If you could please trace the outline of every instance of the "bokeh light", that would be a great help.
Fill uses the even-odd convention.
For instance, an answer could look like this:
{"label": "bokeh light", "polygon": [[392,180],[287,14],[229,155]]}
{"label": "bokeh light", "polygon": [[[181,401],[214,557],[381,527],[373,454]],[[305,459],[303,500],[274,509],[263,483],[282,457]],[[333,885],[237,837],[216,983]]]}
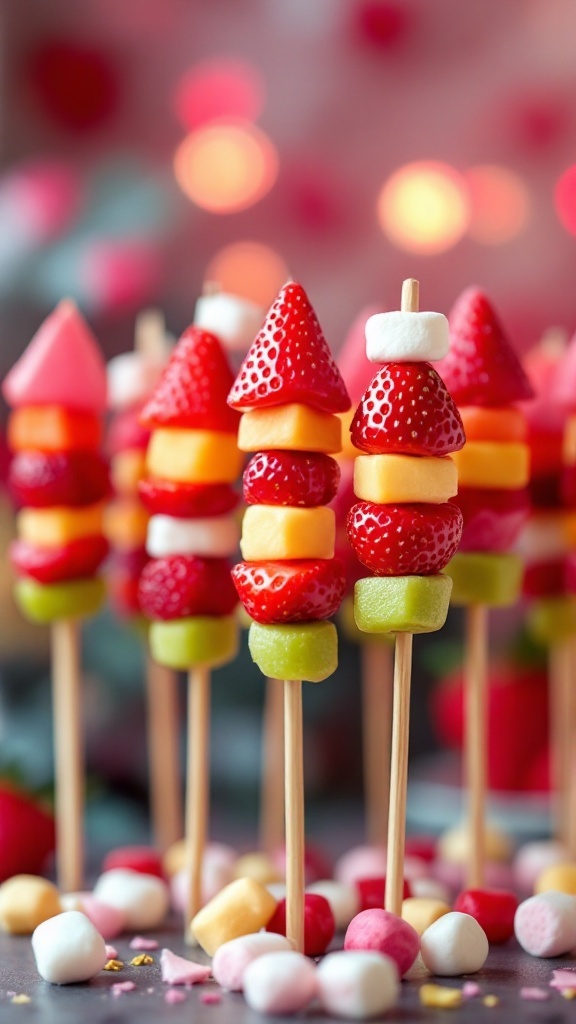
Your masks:
{"label": "bokeh light", "polygon": [[257,120],[264,106],[264,83],[258,71],[251,65],[243,61],[221,58],[200,63],[184,74],[176,86],[174,98],[175,114],[186,129],[191,130],[214,120],[235,118],[247,121]]}
{"label": "bokeh light", "polygon": [[562,174],[557,183],[555,188],[554,195],[555,206],[557,214],[564,228],[571,234],[576,236],[576,165],[572,165]]}
{"label": "bokeh light", "polygon": [[279,290],[289,277],[288,267],[280,255],[273,249],[263,244],[249,241],[244,241],[226,246],[217,253],[208,266],[205,278],[206,282],[217,282],[222,290],[251,300],[265,307],[269,306]]}
{"label": "bokeh light", "polygon": [[469,169],[465,174],[470,200],[470,221],[468,233],[471,238],[480,243],[488,245],[498,245],[506,243],[518,235],[527,223],[530,212],[530,199],[528,191],[522,179],[515,173],[509,169],[493,165],[481,165]]}
{"label": "bokeh light", "polygon": [[266,135],[254,126],[235,122],[219,122],[192,133],[185,138],[176,151],[174,166],[176,178],[184,193],[200,207],[212,213],[229,214],[249,208],[263,198],[273,185],[278,174],[278,157],[274,147]]}
{"label": "bokeh light", "polygon": [[412,253],[425,254],[437,254],[449,250],[462,238],[469,224],[469,205],[466,184],[462,176],[449,166],[438,162],[423,161],[405,165],[392,174],[385,183],[379,195],[377,208],[379,224],[386,235],[397,247]]}

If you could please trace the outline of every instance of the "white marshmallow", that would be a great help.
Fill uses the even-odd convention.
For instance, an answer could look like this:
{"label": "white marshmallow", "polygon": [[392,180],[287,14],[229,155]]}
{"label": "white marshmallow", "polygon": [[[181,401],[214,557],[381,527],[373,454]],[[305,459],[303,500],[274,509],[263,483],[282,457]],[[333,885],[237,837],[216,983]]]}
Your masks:
{"label": "white marshmallow", "polygon": [[35,930],[32,936],[32,947],[38,972],[45,981],[54,984],[68,984],[89,981],[102,970],[107,960],[105,941],[84,913],[74,910],[65,912],[42,923]]}
{"label": "white marshmallow", "polygon": [[[222,889],[233,881],[235,877],[233,864],[209,857],[207,851],[203,859],[201,885],[202,900],[203,906],[216,896]],[[170,883],[172,908],[179,913],[184,913],[187,907],[190,876],[189,870],[185,866],[173,876]]]}
{"label": "white marshmallow", "polygon": [[514,551],[529,565],[536,564],[540,562],[557,560],[564,557],[570,545],[567,534],[566,525],[566,517],[561,511],[552,513],[533,514],[524,525],[514,547]]}
{"label": "white marshmallow", "polygon": [[271,882],[267,883],[265,887],[276,900],[278,902],[279,902],[286,897],[286,884],[282,882]]}
{"label": "white marshmallow", "polygon": [[449,904],[453,901],[450,890],[442,881],[429,877],[421,877],[410,880],[410,885],[412,896],[419,898],[424,898],[437,899]]}
{"label": "white marshmallow", "polygon": [[306,892],[322,895],[327,900],[334,916],[336,931],[344,931],[352,919],[360,910],[360,898],[359,891],[354,886],[332,880],[320,880],[306,887]]}
{"label": "white marshmallow", "polygon": [[267,954],[253,961],[246,969],[243,976],[244,997],[251,1008],[258,1012],[276,1015],[293,1014],[305,1009],[316,995],[316,969],[314,963],[302,954],[294,951],[286,951]]}
{"label": "white marshmallow", "polygon": [[275,952],[288,951],[292,949],[290,941],[284,936],[275,933],[262,931],[258,933],[238,937],[225,943],[216,950],[212,963],[212,974],[217,983],[226,990],[233,991],[241,991],[243,986],[243,976],[248,965],[260,957]]}
{"label": "white marshmallow", "polygon": [[424,965],[435,975],[444,976],[458,976],[479,971],[484,964],[488,955],[489,945],[485,932],[472,916],[458,912],[451,912],[441,917],[425,930],[421,938],[421,954]]}
{"label": "white marshmallow", "polygon": [[153,558],[159,558],[177,554],[210,557],[229,557],[238,550],[240,530],[236,517],[228,515],[189,519],[181,519],[165,515],[153,515],[148,522],[146,546],[147,553]]}
{"label": "white marshmallow", "polygon": [[526,892],[532,893],[538,876],[549,867],[569,861],[570,857],[568,850],[563,844],[556,840],[543,840],[527,843],[519,848],[513,863],[514,879],[519,889]]}
{"label": "white marshmallow", "polygon": [[125,912],[125,930],[142,931],[158,927],[164,920],[169,908],[169,891],[167,885],[158,877],[140,873],[127,869],[118,868],[108,871],[101,875],[96,884],[93,893],[94,897],[101,902]]}
{"label": "white marshmallow", "polygon": [[549,891],[531,897],[519,905],[515,914],[514,927],[516,939],[525,951],[534,956],[546,958],[560,956],[576,948],[576,898],[568,894],[555,891]]}
{"label": "white marshmallow", "polygon": [[111,359],[107,366],[108,392],[108,403],[110,408],[114,410],[122,410],[143,402],[150,396],[157,383],[166,363],[166,359],[158,356],[153,357],[142,352],[133,351],[119,355]]}
{"label": "white marshmallow", "polygon": [[201,296],[196,303],[193,324],[215,334],[226,348],[232,351],[246,351],[262,326],[265,312],[260,306],[246,299],[223,292]]}
{"label": "white marshmallow", "polygon": [[358,846],[352,848],[342,855],[336,863],[334,870],[334,876],[337,881],[352,885],[360,879],[385,876],[386,870],[386,849],[373,846]]}
{"label": "white marshmallow", "polygon": [[448,321],[443,314],[436,312],[412,312],[392,311],[372,315],[367,321],[365,328],[367,359],[377,363],[405,361],[421,361],[432,362],[444,358],[449,351],[450,343]]}
{"label": "white marshmallow", "polygon": [[389,957],[376,953],[364,951],[340,951],[329,954],[322,959],[317,971],[318,997],[323,1008],[327,1013],[347,1019],[364,1020],[383,1014],[397,1003],[400,988],[396,964]]}

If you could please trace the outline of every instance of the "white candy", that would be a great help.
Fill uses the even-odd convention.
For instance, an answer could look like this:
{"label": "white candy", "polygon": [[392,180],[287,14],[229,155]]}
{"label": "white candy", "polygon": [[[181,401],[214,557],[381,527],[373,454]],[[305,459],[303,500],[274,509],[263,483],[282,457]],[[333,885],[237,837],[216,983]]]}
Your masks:
{"label": "white candy", "polygon": [[108,403],[110,408],[114,410],[122,410],[145,401],[153,391],[163,370],[167,359],[159,356],[153,356],[140,352],[130,352],[116,356],[107,364],[108,394]]}
{"label": "white candy", "polygon": [[328,954],[322,959],[317,971],[318,996],[323,1009],[330,1014],[347,1019],[364,1020],[383,1014],[397,1003],[400,988],[396,964],[388,957],[378,953],[363,951],[341,951]]}
{"label": "white candy", "polygon": [[136,872],[128,869],[118,868],[105,872],[98,880],[93,892],[94,897],[103,903],[124,911],[126,919],[125,930],[141,931],[156,928],[163,922],[169,908],[169,891],[167,885],[157,877]]}
{"label": "white candy", "polygon": [[217,983],[225,989],[231,991],[241,991],[243,986],[243,976],[247,966],[260,957],[274,952],[289,951],[293,948],[288,939],[281,935],[264,931],[258,933],[238,937],[225,943],[217,949],[212,962],[212,974]]}
{"label": "white candy", "polygon": [[38,972],[45,981],[54,984],[68,984],[89,981],[102,970],[107,960],[107,956],[104,939],[85,915],[77,910],[65,912],[42,923],[35,930],[32,936],[32,947]]}
{"label": "white candy", "polygon": [[181,519],[165,515],[152,515],[148,524],[146,546],[147,553],[154,559],[177,554],[210,557],[228,557],[236,552],[239,544],[240,530],[236,517],[227,515],[190,519]]}
{"label": "white candy", "polygon": [[516,939],[525,951],[534,956],[541,957],[556,957],[572,951],[576,946],[576,898],[568,894],[555,891],[548,891],[531,897],[520,904],[515,914],[514,927]]}
{"label": "white candy", "polygon": [[197,301],[194,314],[194,324],[215,334],[226,348],[232,351],[245,351],[253,341],[255,336],[262,326],[264,318],[264,310],[258,305],[246,299],[222,292],[201,296]]}
{"label": "white candy", "polygon": [[549,867],[569,861],[570,857],[568,850],[563,844],[556,840],[541,840],[524,844],[518,851],[513,863],[513,869],[515,881],[520,890],[532,893],[536,880],[541,873]]}
{"label": "white candy", "polygon": [[469,915],[458,912],[451,912],[441,917],[425,930],[421,938],[421,954],[424,965],[435,975],[444,976],[458,976],[479,971],[484,964],[488,955],[489,945],[486,935],[476,920]]}
{"label": "white candy", "polygon": [[436,879],[428,877],[413,878],[410,882],[411,893],[414,897],[423,898],[437,899],[449,904],[452,902],[451,893],[447,885]]}
{"label": "white candy", "polygon": [[296,1013],[306,1008],[316,995],[316,970],[313,962],[300,953],[293,951],[287,951],[268,954],[257,959],[246,968],[243,978],[244,997],[249,1006],[257,1012],[279,1015]]}
{"label": "white candy", "polygon": [[367,320],[365,328],[367,359],[377,363],[405,361],[421,361],[432,362],[443,358],[448,354],[450,343],[448,321],[443,314],[436,312],[410,312],[392,311],[374,314]]}
{"label": "white candy", "polygon": [[515,552],[528,564],[532,565],[540,562],[557,560],[564,557],[569,547],[565,526],[565,517],[560,513],[534,515],[525,523],[514,547]]}
{"label": "white candy", "polygon": [[318,894],[326,898],[331,908],[335,921],[336,931],[343,931],[347,928],[351,920],[360,911],[360,899],[359,892],[354,886],[332,880],[320,880],[306,887],[308,893]]}

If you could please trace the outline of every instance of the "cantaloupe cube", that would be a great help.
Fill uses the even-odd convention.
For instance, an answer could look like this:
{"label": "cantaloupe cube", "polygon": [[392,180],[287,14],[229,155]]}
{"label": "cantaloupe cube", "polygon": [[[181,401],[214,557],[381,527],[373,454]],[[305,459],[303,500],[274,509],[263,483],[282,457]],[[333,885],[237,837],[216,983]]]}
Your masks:
{"label": "cantaloupe cube", "polygon": [[121,498],[111,503],[106,509],[104,519],[104,533],[112,548],[124,552],[144,547],[146,542],[149,517],[149,513],[136,501],[132,498]]}
{"label": "cantaloupe cube", "polygon": [[492,407],[466,406],[459,409],[464,427],[467,440],[523,442],[526,438],[527,430],[527,424],[525,414],[518,409],[510,407]]}
{"label": "cantaloupe cube", "polygon": [[382,455],[361,455],[356,458],[354,466],[354,490],[359,499],[380,504],[409,503],[413,502],[434,503],[444,503],[457,494],[458,482],[456,466],[451,457],[419,457],[407,455],[384,454]]}
{"label": "cantaloupe cube", "polygon": [[100,448],[102,441],[102,425],[99,418],[87,412],[71,411],[55,404],[45,406],[23,406],[12,413],[8,419],[7,438],[8,447],[14,452],[29,450],[48,452],[60,452],[94,450]]}
{"label": "cantaloupe cube", "polygon": [[127,449],[114,456],[111,462],[111,479],[114,490],[121,496],[138,495],[138,483],[146,474],[146,453],[141,449]]}
{"label": "cantaloupe cube", "polygon": [[326,507],[304,508],[284,506],[250,505],[246,511],[243,522],[242,538],[240,544],[243,560],[248,561],[259,561],[305,559],[330,559],[334,557],[335,535],[335,518],[333,510]]}
{"label": "cantaloupe cube", "polygon": [[39,547],[60,547],[85,537],[101,535],[103,531],[104,503],[77,508],[62,507],[42,508],[26,508],[19,513],[16,520],[18,537],[22,540]]}
{"label": "cantaloupe cube", "polygon": [[454,453],[452,457],[456,465],[460,487],[468,487],[512,490],[526,486],[529,480],[530,462],[529,448],[526,444],[513,442],[479,441],[466,442],[463,449]]}
{"label": "cantaloupe cube", "polygon": [[238,437],[238,447],[244,452],[254,452],[264,450],[294,450],[327,453],[338,453],[341,447],[341,422],[338,416],[320,412],[304,404],[292,403],[260,410],[252,410],[243,414],[241,418]]}
{"label": "cantaloupe cube", "polygon": [[226,432],[172,428],[163,428],[153,432],[148,450],[146,463],[148,472],[151,476],[174,482],[203,484],[220,483],[230,483],[237,479],[241,472],[243,461],[242,454],[238,449],[236,435]]}
{"label": "cantaloupe cube", "polygon": [[341,449],[337,456],[338,458],[349,459],[355,459],[361,451],[352,444],[350,433],[350,426],[356,411],[354,408],[345,413],[339,413],[338,416],[341,422]]}

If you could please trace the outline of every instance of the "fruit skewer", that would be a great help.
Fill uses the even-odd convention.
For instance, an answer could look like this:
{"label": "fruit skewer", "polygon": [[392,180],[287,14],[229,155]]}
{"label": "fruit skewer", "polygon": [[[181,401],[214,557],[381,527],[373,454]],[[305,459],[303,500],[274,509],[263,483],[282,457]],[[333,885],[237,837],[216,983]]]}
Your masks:
{"label": "fruit skewer", "polygon": [[95,614],[103,602],[106,588],[96,572],[109,550],[103,534],[103,503],[109,492],[108,470],[99,453],[102,437],[102,418],[106,409],[106,370],[95,339],[73,303],[63,300],[42,325],[3,383],[3,395],[14,410],[8,423],[8,443],[13,455],[8,483],[16,503],[22,508],[17,517],[18,538],[11,547],[11,561],[17,576],[14,596],[23,614],[34,623],[50,625],[53,696],[55,777],[57,879],[62,892],[82,889],[84,862],[83,830],[84,768],[81,714],[81,681],[79,619]]}

